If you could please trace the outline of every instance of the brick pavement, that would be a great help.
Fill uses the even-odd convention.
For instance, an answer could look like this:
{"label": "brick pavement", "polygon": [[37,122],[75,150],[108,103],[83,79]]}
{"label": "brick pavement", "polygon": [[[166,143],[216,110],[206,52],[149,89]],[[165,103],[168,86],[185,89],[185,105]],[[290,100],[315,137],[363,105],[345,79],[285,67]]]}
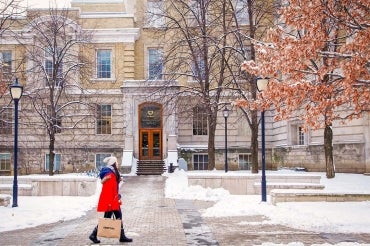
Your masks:
{"label": "brick pavement", "polygon": [[[265,219],[261,216],[252,216],[217,218],[201,218],[200,211],[214,204],[211,202],[179,200],[168,199],[164,197],[165,176],[131,176],[125,178],[125,182],[121,188],[121,193],[123,197],[123,222],[127,237],[133,238],[133,243],[125,243],[125,245],[152,246],[212,245],[230,246],[235,245],[259,245],[265,242],[272,242],[278,244],[286,244],[292,242],[301,242],[307,245],[328,243],[329,244],[336,244],[340,242],[355,242],[370,245],[370,234],[336,234],[308,232],[279,225],[264,223]],[[103,215],[93,210],[80,218],[26,229],[0,233],[0,245],[12,246],[25,245],[65,245],[69,246],[90,245],[89,235],[97,222],[98,217]],[[112,239],[100,238],[102,245],[118,245],[118,239]]]}

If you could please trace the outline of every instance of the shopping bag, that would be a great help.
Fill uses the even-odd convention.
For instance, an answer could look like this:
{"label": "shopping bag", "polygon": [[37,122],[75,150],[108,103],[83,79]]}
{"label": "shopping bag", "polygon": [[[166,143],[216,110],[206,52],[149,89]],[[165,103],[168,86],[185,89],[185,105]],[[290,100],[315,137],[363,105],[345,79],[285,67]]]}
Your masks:
{"label": "shopping bag", "polygon": [[110,238],[120,238],[121,228],[121,221],[120,219],[104,218],[99,218],[98,225],[98,229],[97,236],[101,237]]}

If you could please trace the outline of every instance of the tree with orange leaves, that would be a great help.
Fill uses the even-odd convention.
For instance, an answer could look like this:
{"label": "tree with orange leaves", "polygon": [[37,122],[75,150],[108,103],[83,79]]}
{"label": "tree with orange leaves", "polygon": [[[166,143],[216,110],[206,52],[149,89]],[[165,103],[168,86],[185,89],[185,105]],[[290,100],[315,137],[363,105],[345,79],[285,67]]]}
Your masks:
{"label": "tree with orange leaves", "polygon": [[[354,118],[362,117],[364,113],[370,111],[370,2],[366,0],[314,0],[310,1],[290,0],[288,4],[279,9],[279,24],[268,33],[268,43],[260,43],[255,45],[257,53],[256,62],[250,61],[243,64],[242,69],[256,75],[269,77],[269,83],[267,88],[263,93],[262,107],[273,106],[278,114],[276,119],[287,119],[293,116],[297,116],[305,122],[305,127],[315,129],[324,128],[324,142],[326,165],[326,177],[331,178],[335,177],[332,143],[333,134],[332,125],[334,121],[345,122]],[[242,106],[246,106],[246,102],[237,102]]]}

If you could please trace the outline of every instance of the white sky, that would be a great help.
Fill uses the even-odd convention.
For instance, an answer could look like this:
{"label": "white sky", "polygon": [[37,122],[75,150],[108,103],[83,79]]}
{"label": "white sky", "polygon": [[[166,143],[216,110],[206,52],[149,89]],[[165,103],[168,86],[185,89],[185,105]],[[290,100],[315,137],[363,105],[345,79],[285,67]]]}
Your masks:
{"label": "white sky", "polygon": [[[183,171],[176,171],[171,174],[166,173],[167,178],[165,192],[167,198],[209,200],[217,202],[213,206],[201,212],[202,216],[216,217],[221,216],[263,215],[267,218],[261,224],[280,224],[299,229],[317,232],[338,233],[370,233],[370,201],[362,202],[299,202],[279,203],[275,206],[269,203],[269,195],[266,203],[261,201],[261,195],[230,195],[228,191],[221,188],[217,189],[205,189],[199,186],[188,186],[187,174]],[[18,196],[18,207],[0,207],[1,220],[8,223],[0,223],[0,232],[36,226],[45,223],[50,223],[77,218],[96,206],[101,187],[99,180],[97,180],[97,190],[95,195],[89,197],[45,196]],[[327,179],[324,173],[308,173],[322,175],[321,183],[325,185],[325,191],[339,192],[370,193],[370,176],[359,174],[345,174],[337,173],[335,179]],[[239,172],[230,172],[226,174],[222,171],[206,171],[207,175],[214,174],[234,175]],[[292,242],[289,246],[304,246],[298,242]],[[54,177],[66,177],[74,174],[56,175]],[[340,243],[341,246],[351,244]],[[251,223],[246,220],[243,224]],[[266,246],[275,244],[262,244]],[[274,171],[267,171],[268,174]],[[50,207],[55,208],[50,211]]]}

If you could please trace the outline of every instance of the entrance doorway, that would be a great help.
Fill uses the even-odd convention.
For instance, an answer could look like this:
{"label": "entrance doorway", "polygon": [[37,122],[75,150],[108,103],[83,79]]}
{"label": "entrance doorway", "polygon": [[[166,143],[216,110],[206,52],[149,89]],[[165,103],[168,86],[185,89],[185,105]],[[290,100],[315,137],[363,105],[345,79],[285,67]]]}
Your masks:
{"label": "entrance doorway", "polygon": [[162,160],[162,105],[155,103],[144,103],[139,106],[139,160]]}

